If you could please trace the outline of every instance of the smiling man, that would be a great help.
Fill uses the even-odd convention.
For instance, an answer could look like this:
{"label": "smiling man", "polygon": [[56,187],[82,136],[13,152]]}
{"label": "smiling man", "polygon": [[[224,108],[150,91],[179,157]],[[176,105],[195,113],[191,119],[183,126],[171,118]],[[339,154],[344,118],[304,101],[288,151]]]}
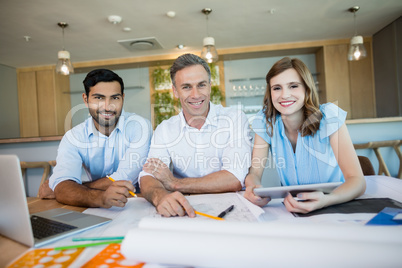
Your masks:
{"label": "smiling man", "polygon": [[[56,160],[57,164],[49,181],[49,185],[44,184],[41,190],[43,197],[51,197],[53,192],[55,197],[59,202],[75,206],[96,207],[103,207],[108,208],[112,206],[123,207],[127,201],[130,191],[135,191],[134,185],[138,179],[138,175],[147,156],[152,132],[151,126],[149,121],[135,114],[123,112],[124,92],[124,82],[116,73],[106,69],[97,69],[88,73],[84,81],[85,92],[82,96],[91,116],[85,121],[67,132],[60,143]],[[89,178],[89,182],[82,182],[81,177],[83,167]],[[115,181],[109,180],[108,175]]]}
{"label": "smiling man", "polygon": [[225,108],[220,105],[215,105],[210,102],[211,86],[211,74],[208,64],[198,56],[191,54],[183,54],[173,64],[170,70],[174,96],[180,100],[182,110],[179,114],[161,123],[156,129],[153,136],[147,162],[139,176],[140,180],[141,192],[146,199],[154,205],[160,214],[167,217],[188,215],[194,217],[194,209],[188,202],[183,194],[228,192],[241,190],[244,184],[244,180],[250,166],[251,156],[250,130],[247,118],[241,110],[234,108]]}

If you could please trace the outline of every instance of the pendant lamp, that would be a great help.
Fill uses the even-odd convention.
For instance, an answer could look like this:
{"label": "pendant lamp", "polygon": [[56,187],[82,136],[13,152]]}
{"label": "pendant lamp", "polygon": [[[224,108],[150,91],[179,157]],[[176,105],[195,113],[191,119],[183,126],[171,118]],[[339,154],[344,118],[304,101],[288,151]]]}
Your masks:
{"label": "pendant lamp", "polygon": [[62,28],[63,44],[63,48],[58,53],[58,61],[56,65],[56,73],[64,75],[69,75],[70,73],[74,73],[74,70],[70,60],[70,53],[64,49],[64,29],[69,25],[65,22],[60,22],[59,21],[58,26]]}
{"label": "pendant lamp", "polygon": [[354,35],[351,40],[350,43],[348,54],[348,60],[351,61],[357,61],[362,59],[366,57],[367,53],[363,43],[363,37],[359,35],[357,35],[356,24],[356,12],[361,8],[358,6],[354,6],[347,10],[350,12],[354,14]]}
{"label": "pendant lamp", "polygon": [[215,42],[214,38],[209,36],[208,29],[208,15],[212,12],[212,8],[203,8],[202,13],[206,15],[207,35],[208,36],[203,39],[203,48],[201,54],[201,58],[202,58],[209,63],[210,63],[218,61],[218,54],[215,47]]}

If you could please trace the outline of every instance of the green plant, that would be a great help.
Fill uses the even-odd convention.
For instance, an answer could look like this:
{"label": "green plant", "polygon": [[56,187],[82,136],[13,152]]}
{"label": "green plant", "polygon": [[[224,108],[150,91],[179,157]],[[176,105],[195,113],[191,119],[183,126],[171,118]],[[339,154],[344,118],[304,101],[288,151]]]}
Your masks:
{"label": "green plant", "polygon": [[212,103],[217,104],[221,104],[221,103],[224,98],[224,94],[220,91],[219,86],[215,85],[213,86],[211,86],[211,93],[210,98]]}
{"label": "green plant", "polygon": [[209,65],[211,73],[211,83],[214,85],[219,83],[219,69],[217,68],[215,63],[210,63],[207,65]]}
{"label": "green plant", "polygon": [[172,116],[175,115],[180,108],[179,102],[172,97],[172,93],[169,91],[157,91],[157,92],[153,94],[154,100],[154,121],[155,127],[160,124],[163,120],[168,119]]}
{"label": "green plant", "polygon": [[169,70],[168,69],[164,69],[160,67],[158,67],[153,71],[152,76],[155,89],[159,88],[163,88],[165,86],[170,84],[171,83]]}

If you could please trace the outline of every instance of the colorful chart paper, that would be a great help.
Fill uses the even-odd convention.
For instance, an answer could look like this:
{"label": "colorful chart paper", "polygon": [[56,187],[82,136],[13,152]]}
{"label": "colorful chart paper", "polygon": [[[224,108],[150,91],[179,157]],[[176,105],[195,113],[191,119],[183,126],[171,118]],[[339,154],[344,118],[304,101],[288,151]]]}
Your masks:
{"label": "colorful chart paper", "polygon": [[79,249],[58,250],[50,249],[35,249],[29,251],[18,259],[8,266],[8,268],[33,267],[53,267],[64,268],[69,266],[80,254],[84,249],[83,248]]}
{"label": "colorful chart paper", "polygon": [[144,263],[140,263],[126,260],[120,251],[120,244],[111,244],[108,246],[88,262],[82,268],[102,267],[106,268],[123,267],[140,268],[144,266]]}

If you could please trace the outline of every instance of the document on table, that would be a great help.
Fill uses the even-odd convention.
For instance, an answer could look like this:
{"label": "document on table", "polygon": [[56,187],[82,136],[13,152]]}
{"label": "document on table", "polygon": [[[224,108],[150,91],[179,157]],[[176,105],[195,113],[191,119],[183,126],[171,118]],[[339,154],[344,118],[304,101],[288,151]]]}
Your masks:
{"label": "document on table", "polygon": [[[131,229],[137,227],[141,219],[146,218],[161,218],[162,216],[158,213],[153,205],[143,198],[129,198],[124,208],[114,207],[108,209],[104,208],[92,208],[86,209],[83,213],[95,215],[112,219],[112,221],[106,224],[70,237],[57,241],[49,245],[51,247],[70,245],[72,237],[89,237],[112,236],[123,236]],[[230,206],[234,204],[234,209],[226,215],[224,219],[228,221],[256,222],[260,214],[265,213],[262,209],[252,204],[237,193],[224,193],[222,194],[213,194],[191,195],[186,197],[195,210],[211,215],[216,216]],[[217,221],[209,218],[197,215],[196,218],[182,217],[188,220]],[[78,244],[80,242],[73,242]]]}
{"label": "document on table", "polygon": [[[82,213],[86,213],[101,216],[113,219],[112,221],[106,224],[84,232],[60,240],[46,246],[51,248],[60,246],[85,244],[88,241],[78,242],[72,242],[72,237],[95,237],[118,236],[125,236],[129,230],[136,229],[139,225],[140,221],[145,218],[157,220],[161,218],[168,221],[179,219],[185,221],[182,223],[195,223],[222,222],[212,219],[197,215],[196,218],[180,217],[164,218],[158,214],[154,206],[143,198],[130,198],[124,208],[113,207],[108,209],[102,208],[89,208]],[[236,193],[226,193],[222,194],[211,194],[186,196],[186,197],[195,210],[211,215],[216,216],[233,204],[235,208],[225,216],[225,222],[256,222],[260,214],[264,212],[261,208],[257,207],[246,200],[240,195]],[[101,251],[105,247],[92,247],[84,250],[71,267],[80,267]]]}
{"label": "document on table", "polygon": [[[195,210],[211,215],[216,216],[233,204],[235,208],[225,216],[225,220],[232,221],[256,221],[260,214],[264,212],[262,209],[250,203],[241,196],[235,193],[225,193],[221,194],[206,194],[185,196]],[[113,222],[108,226],[113,225],[114,230],[118,224],[120,230],[114,231],[120,233],[110,233],[107,235],[125,235],[121,232],[127,230],[127,224],[129,228],[136,227],[141,219],[145,217],[159,218],[163,216],[158,214],[154,206],[143,198],[130,198],[128,202],[124,208],[113,207],[109,209],[97,208],[90,208],[84,211],[85,213],[112,218]],[[195,219],[210,220],[212,219],[197,215]],[[249,210],[250,206],[254,210]]]}

